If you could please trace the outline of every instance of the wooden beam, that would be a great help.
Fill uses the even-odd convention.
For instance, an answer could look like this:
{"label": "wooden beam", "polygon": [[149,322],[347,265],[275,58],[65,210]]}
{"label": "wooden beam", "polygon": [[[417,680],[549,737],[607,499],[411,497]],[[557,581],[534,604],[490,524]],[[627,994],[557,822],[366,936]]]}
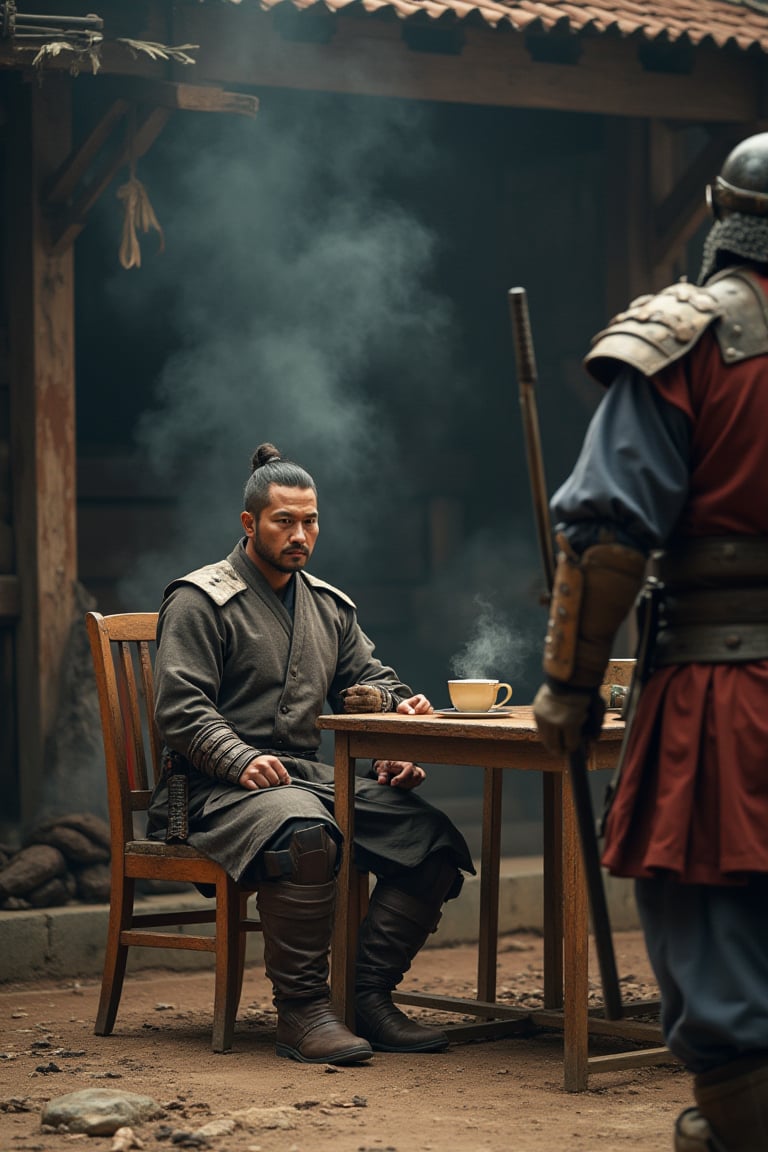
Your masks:
{"label": "wooden beam", "polygon": [[[351,10],[335,15],[337,31],[328,44],[285,41],[276,26],[274,12],[263,12],[258,5],[176,5],[172,11],[172,26],[163,30],[166,43],[197,43],[196,62],[189,70],[197,85],[273,87],[523,108],[547,108],[623,116],[669,118],[716,123],[755,121],[763,113],[764,101],[761,57],[704,46],[696,49],[691,74],[647,72],[639,61],[637,41],[602,36],[584,38],[584,52],[577,66],[532,60],[522,35],[503,24],[496,28],[463,25],[465,45],[460,56],[413,52],[403,40],[403,23],[386,12],[380,15]],[[169,65],[143,55],[134,56],[119,45],[105,42],[100,49],[100,76],[166,78]],[[130,33],[137,39],[157,40],[156,6],[148,5],[131,14]],[[29,53],[20,54],[8,43],[0,42],[0,68],[29,68]],[[45,73],[68,70],[71,62],[64,53],[46,63]]]}
{"label": "wooden beam", "polygon": [[[50,250],[54,255],[68,250],[85,226],[88,213],[121,169],[129,163],[131,148],[127,139],[104,163],[100,171],[70,207],[52,222],[50,232],[51,237]],[[154,108],[138,121],[132,147],[134,157],[138,159],[148,151],[171,116],[169,108]]]}
{"label": "wooden beam", "polygon": [[22,823],[26,826],[35,818],[43,794],[46,742],[56,722],[63,665],[74,617],[77,567],[75,464],[74,304],[72,251],[52,257],[47,245],[42,204],[43,190],[69,153],[71,139],[71,76],[47,74],[43,83],[25,84],[19,75],[11,77],[7,87],[11,107],[7,135],[7,199],[4,222],[9,263],[9,369],[12,457],[14,461],[14,522],[16,526],[16,563],[21,613],[16,630],[16,678],[18,709],[19,786]]}
{"label": "wooden beam", "polygon": [[607,189],[605,221],[606,255],[606,321],[627,305],[631,299],[650,290],[650,268],[648,259],[651,215],[648,162],[648,125],[640,121],[607,116],[604,128],[606,169],[602,180]]}
{"label": "wooden beam", "polygon": [[745,54],[721,52],[709,46],[697,49],[691,75],[652,73],[642,69],[635,41],[600,37],[585,39],[583,56],[576,66],[532,61],[523,36],[502,25],[495,29],[465,25],[465,45],[460,56],[411,52],[402,39],[402,22],[353,11],[336,15],[337,32],[326,45],[282,40],[272,15],[255,6],[178,5],[173,12],[173,40],[199,44],[194,71],[196,82],[362,94],[507,107],[559,109],[620,116],[673,118],[707,122],[751,121],[758,115],[760,62]]}
{"label": "wooden beam", "polygon": [[51,224],[51,251],[57,253],[65,250],[84,228],[87,215],[117,174],[130,160],[128,140],[104,158],[99,171],[72,203],[77,187],[128,113],[140,104],[144,113],[137,126],[133,144],[134,157],[138,158],[146,153],[157,138],[174,110],[235,113],[254,117],[258,112],[259,99],[251,94],[226,91],[219,87],[167,82],[149,79],[124,78],[107,80],[107,90],[115,92],[115,97],[81,145],[72,152],[52,179],[46,197],[47,206],[54,208],[69,205],[53,216]]}
{"label": "wooden beam", "polygon": [[[649,242],[647,257],[649,268],[649,289],[662,288],[674,282],[687,272],[685,245],[672,245],[662,252],[656,248],[656,214],[658,205],[666,200],[670,193],[677,185],[686,168],[686,157],[685,150],[687,134],[673,122],[653,119],[648,124],[647,148],[648,210],[650,214],[647,231]],[[704,183],[698,188],[698,202],[704,205]]]}
{"label": "wooden beam", "polygon": [[104,147],[119,121],[126,115],[130,106],[126,99],[117,99],[111,103],[84,141],[77,149],[73,151],[53,178],[46,199],[48,205],[66,204],[72,197],[79,182]]}
{"label": "wooden beam", "polygon": [[206,85],[186,83],[175,83],[148,78],[126,77],[119,80],[107,80],[114,88],[115,92],[125,96],[136,103],[182,111],[190,111],[237,114],[256,117],[260,100],[254,95],[240,92],[228,91],[217,85]]}
{"label": "wooden beam", "polygon": [[[98,77],[112,76],[141,77],[162,79],[168,73],[168,62],[161,59],[154,59],[145,53],[133,53],[124,46],[117,43],[104,42],[97,49],[100,63]],[[20,49],[9,40],[0,40],[0,69],[20,72],[30,79],[40,79],[41,74],[71,74],[73,63],[73,54],[65,51],[54,57],[47,58],[41,68],[31,66],[36,52],[30,49]],[[79,62],[82,69],[78,78],[85,79],[93,76],[91,62],[87,59]]]}
{"label": "wooden beam", "polygon": [[[135,52],[118,40],[128,38],[150,43],[170,44],[170,21],[168,0],[105,0],[104,4],[93,0],[44,0],[38,3],[25,0],[18,6],[52,15],[86,16],[95,11],[105,17],[104,39],[97,48],[100,75],[108,74],[167,77],[169,61],[152,58],[147,52]],[[41,76],[69,72],[75,63],[80,65],[80,78],[85,80],[92,72],[92,64],[87,57],[79,59],[73,52],[65,51],[54,57],[47,57],[40,69],[31,65],[40,45],[28,41],[26,47],[21,47],[24,42],[0,39],[0,67],[23,71],[38,82]]]}
{"label": "wooden beam", "polygon": [[705,186],[719,170],[730,149],[752,131],[746,125],[739,129],[726,127],[713,131],[705,145],[654,211],[654,244],[653,261],[658,265],[683,252],[685,246],[706,219]]}

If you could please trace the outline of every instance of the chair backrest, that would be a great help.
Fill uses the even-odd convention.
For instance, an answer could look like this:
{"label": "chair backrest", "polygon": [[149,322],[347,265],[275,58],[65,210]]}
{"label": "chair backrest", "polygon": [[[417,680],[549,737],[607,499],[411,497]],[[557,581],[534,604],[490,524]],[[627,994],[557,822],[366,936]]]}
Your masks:
{"label": "chair backrest", "polygon": [[85,617],[94,665],[99,702],[106,764],[108,801],[113,847],[135,839],[134,814],[147,811],[153,788],[161,771],[161,743],[154,719],[153,657],[158,613],[127,613],[104,616],[91,610]]}

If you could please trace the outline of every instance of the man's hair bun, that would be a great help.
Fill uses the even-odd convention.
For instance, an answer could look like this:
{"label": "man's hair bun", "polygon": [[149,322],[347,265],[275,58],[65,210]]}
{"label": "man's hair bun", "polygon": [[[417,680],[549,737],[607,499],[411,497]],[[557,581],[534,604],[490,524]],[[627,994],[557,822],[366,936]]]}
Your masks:
{"label": "man's hair bun", "polygon": [[276,462],[282,459],[280,451],[272,444],[267,442],[260,445],[253,454],[251,462],[251,468],[253,472],[271,462]]}
{"label": "man's hair bun", "polygon": [[244,489],[244,509],[257,517],[270,502],[270,489],[272,485],[316,490],[316,485],[311,475],[298,465],[284,457],[273,444],[267,442],[260,445],[253,454],[251,462],[252,471]]}

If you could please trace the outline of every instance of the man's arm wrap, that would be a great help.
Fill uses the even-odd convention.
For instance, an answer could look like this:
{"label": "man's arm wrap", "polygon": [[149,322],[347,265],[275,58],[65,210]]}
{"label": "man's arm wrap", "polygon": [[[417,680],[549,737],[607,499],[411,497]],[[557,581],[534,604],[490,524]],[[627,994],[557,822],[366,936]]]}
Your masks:
{"label": "man's arm wrap", "polygon": [[202,728],[192,741],[187,754],[190,761],[201,772],[210,777],[236,784],[247,765],[260,754],[258,750],[243,742],[225,721],[213,721]]}
{"label": "man's arm wrap", "polygon": [[382,712],[396,712],[398,704],[401,702],[401,699],[407,699],[407,697],[398,697],[389,689],[379,686],[382,693]]}
{"label": "man's arm wrap", "polygon": [[615,633],[630,610],[641,587],[646,560],[642,552],[620,544],[600,544],[589,547],[579,557],[563,534],[557,536],[559,549],[545,646],[544,667],[547,676],[574,689],[589,690],[599,686],[609,659]]}

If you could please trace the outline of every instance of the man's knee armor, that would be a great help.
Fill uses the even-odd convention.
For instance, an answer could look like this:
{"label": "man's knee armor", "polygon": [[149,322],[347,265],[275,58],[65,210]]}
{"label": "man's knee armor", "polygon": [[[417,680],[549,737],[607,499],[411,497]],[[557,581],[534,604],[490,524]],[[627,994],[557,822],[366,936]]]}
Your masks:
{"label": "man's knee armor", "polygon": [[263,871],[268,879],[287,880],[300,885],[313,885],[326,883],[335,877],[339,846],[329,834],[325,825],[317,824],[294,831],[286,848],[266,851],[262,854]]}

